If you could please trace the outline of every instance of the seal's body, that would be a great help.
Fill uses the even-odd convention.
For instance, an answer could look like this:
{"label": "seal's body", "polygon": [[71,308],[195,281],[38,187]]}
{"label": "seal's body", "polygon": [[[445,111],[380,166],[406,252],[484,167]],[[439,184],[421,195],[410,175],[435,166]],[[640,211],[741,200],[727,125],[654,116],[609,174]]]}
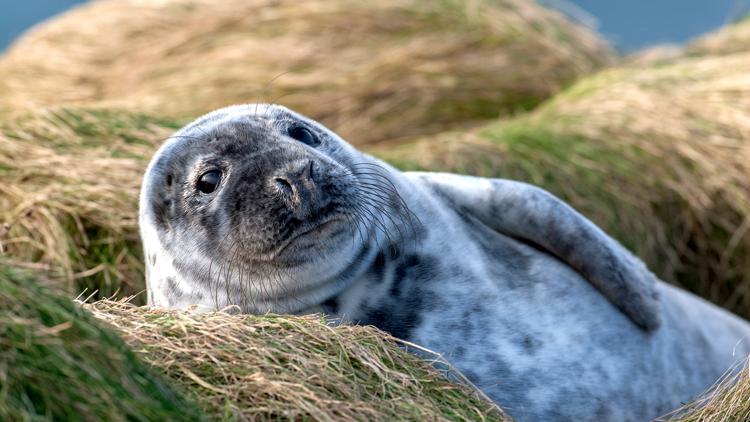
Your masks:
{"label": "seal's body", "polygon": [[656,417],[694,398],[750,351],[750,324],[696,297],[656,280],[641,262],[570,207],[541,189],[518,182],[434,173],[401,172],[358,151],[318,123],[278,106],[252,105],[226,108],[202,117],[170,138],[155,156],[144,178],[140,214],[150,305],[218,309],[232,306],[244,312],[302,313],[320,311],[352,323],[369,324],[439,352],[518,420],[644,420]]}

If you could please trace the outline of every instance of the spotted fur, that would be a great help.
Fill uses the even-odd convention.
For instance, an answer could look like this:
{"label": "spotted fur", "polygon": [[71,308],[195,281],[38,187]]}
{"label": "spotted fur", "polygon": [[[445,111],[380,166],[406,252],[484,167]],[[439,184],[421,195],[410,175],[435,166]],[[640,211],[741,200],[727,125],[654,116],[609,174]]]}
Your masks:
{"label": "spotted fur", "polygon": [[[247,105],[224,108],[198,119],[169,138],[154,157],[146,173],[141,196],[140,221],[146,259],[149,302],[153,305],[183,308],[193,304],[204,310],[232,307],[243,312],[326,313],[350,323],[370,324],[443,354],[517,420],[648,420],[692,399],[750,351],[750,324],[692,295],[658,281],[636,257],[563,202],[543,190],[519,182],[435,173],[403,173],[359,151],[318,123],[279,106]],[[220,169],[223,175],[215,192],[206,194],[196,191],[196,182],[207,169]],[[301,125],[313,133],[315,144],[304,144],[290,136],[290,128]]]}

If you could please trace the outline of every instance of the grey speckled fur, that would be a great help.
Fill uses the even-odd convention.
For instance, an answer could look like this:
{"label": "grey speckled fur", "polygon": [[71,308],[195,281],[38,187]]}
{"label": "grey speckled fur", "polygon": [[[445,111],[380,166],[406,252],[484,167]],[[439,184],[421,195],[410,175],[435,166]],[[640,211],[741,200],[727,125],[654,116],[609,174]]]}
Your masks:
{"label": "grey speckled fur", "polygon": [[[540,189],[518,182],[434,173],[403,173],[359,151],[316,122],[278,106],[246,105],[218,110],[181,129],[157,153],[147,171],[141,195],[140,222],[146,260],[150,304],[182,308],[195,304],[201,309],[217,309],[233,306],[244,312],[304,313],[322,311],[352,323],[370,324],[441,353],[519,421],[640,421],[654,418],[694,398],[750,352],[750,324],[690,294],[660,282],[636,258],[566,204]],[[210,169],[221,171],[221,180],[214,193],[197,192],[197,178]],[[312,135],[307,144],[292,138],[290,129],[303,127]]]}

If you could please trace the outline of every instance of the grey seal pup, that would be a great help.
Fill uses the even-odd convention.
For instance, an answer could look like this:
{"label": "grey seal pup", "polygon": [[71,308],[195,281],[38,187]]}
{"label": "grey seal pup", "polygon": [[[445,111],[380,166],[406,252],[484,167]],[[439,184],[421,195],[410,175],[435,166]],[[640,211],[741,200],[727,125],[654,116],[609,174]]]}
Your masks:
{"label": "grey seal pup", "polygon": [[230,306],[248,313],[295,313],[322,312],[351,323],[369,324],[440,353],[518,421],[641,421],[657,417],[694,398],[750,351],[748,323],[695,296],[657,280],[640,261],[575,210],[544,190],[519,182],[447,174],[400,171],[357,150],[321,124],[280,106],[258,104],[227,107],[203,116],[171,136],[153,157],[143,180],[139,214],[147,271],[148,302],[152,305],[177,308],[222,309]]}

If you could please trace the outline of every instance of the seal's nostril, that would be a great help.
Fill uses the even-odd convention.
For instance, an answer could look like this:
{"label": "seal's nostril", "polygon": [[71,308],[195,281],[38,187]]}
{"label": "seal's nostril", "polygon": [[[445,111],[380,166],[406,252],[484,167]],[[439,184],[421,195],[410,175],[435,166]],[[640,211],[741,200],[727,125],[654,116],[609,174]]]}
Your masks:
{"label": "seal's nostril", "polygon": [[274,180],[278,189],[282,191],[285,195],[287,195],[291,196],[294,192],[293,186],[292,185],[289,181],[285,179],[280,177],[275,177]]}

